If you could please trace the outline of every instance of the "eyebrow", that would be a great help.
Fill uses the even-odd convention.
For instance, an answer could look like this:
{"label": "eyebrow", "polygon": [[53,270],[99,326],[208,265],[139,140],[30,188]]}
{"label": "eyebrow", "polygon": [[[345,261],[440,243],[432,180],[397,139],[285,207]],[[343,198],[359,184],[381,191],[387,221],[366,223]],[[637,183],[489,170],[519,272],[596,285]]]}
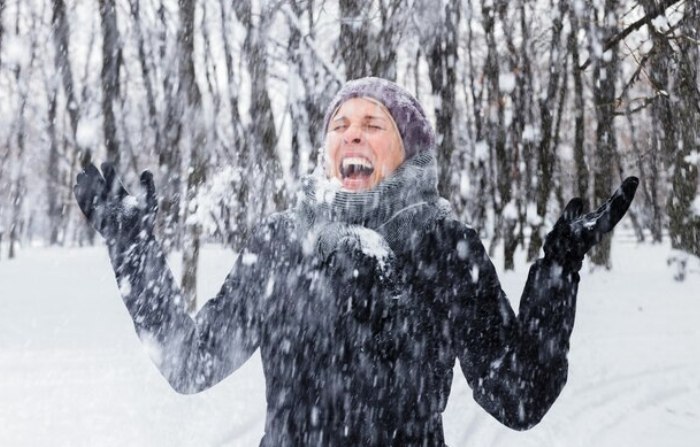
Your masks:
{"label": "eyebrow", "polygon": [[[382,117],[383,116],[371,115],[366,115],[362,118],[365,119],[376,119],[386,121],[386,118]],[[347,119],[349,119],[345,116],[344,115],[340,116],[334,117],[332,121],[337,121]]]}

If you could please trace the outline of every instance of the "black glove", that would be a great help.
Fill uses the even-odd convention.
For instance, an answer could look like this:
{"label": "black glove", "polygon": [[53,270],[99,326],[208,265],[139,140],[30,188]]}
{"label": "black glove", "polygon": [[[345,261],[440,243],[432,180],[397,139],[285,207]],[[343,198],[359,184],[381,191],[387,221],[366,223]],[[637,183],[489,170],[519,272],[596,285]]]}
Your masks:
{"label": "black glove", "polygon": [[569,271],[576,271],[580,270],[584,256],[607,232],[611,231],[624,215],[628,209],[634,197],[639,181],[637,177],[628,177],[606,202],[595,211],[582,215],[583,209],[583,201],[579,198],[572,199],[567,205],[563,213],[545,239],[544,245],[545,259],[553,260]]}
{"label": "black glove", "polygon": [[102,174],[91,162],[78,174],[74,190],[74,194],[81,210],[95,230],[103,236],[109,245],[123,244],[135,241],[139,238],[145,239],[153,234],[153,230],[157,208],[157,201],[152,173],[145,171],[140,175],[140,182],[143,192],[138,198],[130,195],[117,177],[113,164],[104,162],[101,166]]}

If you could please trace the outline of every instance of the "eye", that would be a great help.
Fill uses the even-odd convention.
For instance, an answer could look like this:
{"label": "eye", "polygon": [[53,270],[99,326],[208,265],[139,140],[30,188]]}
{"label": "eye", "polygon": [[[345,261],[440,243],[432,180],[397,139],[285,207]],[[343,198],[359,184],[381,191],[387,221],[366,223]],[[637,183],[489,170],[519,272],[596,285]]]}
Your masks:
{"label": "eye", "polygon": [[376,124],[369,124],[365,127],[370,130],[383,130],[385,129],[381,126]]}
{"label": "eye", "polygon": [[348,124],[340,123],[335,125],[330,129],[333,131],[341,131],[346,129]]}

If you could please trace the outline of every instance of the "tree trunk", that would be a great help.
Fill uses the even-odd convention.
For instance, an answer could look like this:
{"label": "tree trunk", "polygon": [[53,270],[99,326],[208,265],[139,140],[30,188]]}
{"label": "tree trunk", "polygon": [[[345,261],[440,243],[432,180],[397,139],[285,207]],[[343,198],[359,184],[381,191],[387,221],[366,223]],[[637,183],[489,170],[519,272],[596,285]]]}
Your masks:
{"label": "tree trunk", "polygon": [[[602,204],[609,197],[612,191],[614,174],[613,168],[615,159],[614,154],[617,149],[614,121],[617,100],[615,82],[615,76],[618,71],[617,67],[618,61],[617,46],[614,45],[595,61],[593,77],[594,81],[594,101],[596,112],[596,165],[594,171],[594,204]],[[590,253],[590,258],[593,263],[609,269],[612,267],[610,257],[612,232],[602,238]],[[615,9],[617,2],[613,0],[606,0],[603,13],[603,24],[598,27],[601,37],[601,41],[606,42],[616,34],[616,27],[610,23],[617,23],[610,19],[618,16]]]}
{"label": "tree trunk", "polygon": [[577,38],[580,29],[579,19],[577,15],[576,8],[570,8],[569,13],[569,21],[571,27],[568,44],[572,59],[572,72],[574,84],[574,102],[575,130],[574,145],[573,149],[574,155],[576,182],[576,189],[578,197],[582,199],[587,208],[589,201],[589,171],[586,159],[585,150],[585,113],[584,90],[582,76],[582,72],[579,68],[581,63]]}
{"label": "tree trunk", "polygon": [[76,150],[79,150],[77,139],[77,130],[80,118],[80,112],[75,95],[73,78],[69,55],[69,24],[66,15],[66,9],[64,0],[53,0],[53,10],[52,21],[53,39],[55,47],[55,66],[57,71],[60,75],[66,97],[66,108],[70,120],[73,142],[76,146]]}
{"label": "tree trunk", "polygon": [[396,19],[397,15],[405,9],[405,0],[378,0],[377,4],[379,9],[380,22],[374,30],[372,24],[375,19],[369,16],[372,3],[353,0],[339,0],[341,22],[338,46],[341,58],[345,64],[346,79],[350,80],[368,76],[376,76],[396,81],[396,44],[401,34],[399,27],[400,21]]}
{"label": "tree trunk", "polygon": [[[662,172],[669,172],[673,167],[676,148],[677,136],[676,126],[678,121],[675,115],[675,106],[670,96],[672,85],[669,74],[673,66],[669,61],[669,56],[675,53],[667,38],[653,26],[649,26],[653,47],[650,51],[650,68],[647,73],[656,97],[650,108],[651,122],[651,144],[649,162],[651,172],[649,176],[641,178],[643,192],[647,190],[647,184],[649,189],[649,199],[652,214],[650,226],[654,242],[662,242],[662,209],[663,205],[659,203],[659,184],[664,182],[659,177]],[[655,2],[651,0],[642,0],[642,4],[647,15],[653,14],[657,7]]]}
{"label": "tree trunk", "polygon": [[4,29],[3,21],[4,13],[6,5],[6,0],[0,0],[0,66],[2,66],[2,49],[3,45]]}
{"label": "tree trunk", "polygon": [[[474,134],[468,180],[475,192],[474,204],[471,208],[472,225],[482,231],[486,225],[488,202],[488,178],[487,157],[480,148],[484,143],[484,132],[482,104],[484,90],[480,75],[477,71],[475,60],[474,48],[476,44],[472,27],[468,25],[467,40],[467,53],[469,60],[468,66],[469,92],[471,96],[472,112],[474,123]],[[468,0],[467,4],[469,15],[473,14],[473,6],[471,0]],[[467,202],[468,198],[462,197],[462,201]],[[416,74],[416,85],[418,85],[418,74]]]}
{"label": "tree trunk", "polygon": [[[267,35],[273,11],[268,10],[261,14],[259,23],[253,24],[251,0],[233,2],[234,11],[238,19],[246,28],[247,32],[243,46],[243,50],[251,80],[251,101],[250,106],[251,126],[248,133],[250,137],[249,153],[251,157],[248,174],[252,178],[262,179],[260,187],[251,201],[245,200],[240,203],[247,203],[247,219],[260,217],[269,210],[267,197],[272,196],[272,210],[283,210],[286,204],[285,191],[282,181],[282,172],[276,150],[278,139],[267,82],[268,75]],[[251,203],[258,202],[255,211],[250,207]],[[242,225],[248,226],[248,222],[241,222]]]}
{"label": "tree trunk", "polygon": [[[10,195],[12,207],[12,217],[9,236],[9,246],[8,259],[14,259],[17,255],[17,246],[19,243],[24,224],[22,212],[26,193],[24,170],[25,136],[25,111],[26,95],[22,96],[18,119],[17,134],[17,151],[14,177]],[[16,74],[20,75],[21,71],[18,69]]]}
{"label": "tree trunk", "polygon": [[289,8],[282,8],[290,27],[290,34],[288,52],[292,67],[290,71],[290,117],[294,127],[292,144],[298,146],[298,152],[293,148],[295,158],[292,163],[292,172],[304,175],[314,170],[320,160],[319,151],[323,149],[326,131],[323,127],[324,109],[345,79],[339,72],[333,69],[334,64],[324,59],[315,40],[316,32],[316,15],[313,0],[289,0]]}
{"label": "tree trunk", "polygon": [[447,1],[431,7],[438,7],[444,9],[439,17],[442,22],[437,28],[435,34],[427,37],[425,44],[432,92],[437,99],[435,109],[437,145],[437,155],[439,172],[438,187],[441,196],[451,200],[453,187],[452,182],[452,157],[455,147],[453,119],[455,114],[456,73],[455,69],[458,59],[458,33],[460,17],[460,11],[455,3]]}
{"label": "tree trunk", "polygon": [[363,7],[364,3],[353,0],[339,0],[340,15],[341,19],[340,24],[340,32],[338,45],[341,57],[345,65],[345,75],[347,80],[350,80],[372,75],[368,63],[369,58],[368,25],[367,21],[363,16]]}
{"label": "tree trunk", "polygon": [[[526,208],[529,177],[525,173],[526,169],[521,169],[521,164],[525,164],[524,153],[531,153],[531,138],[523,138],[525,126],[533,121],[530,109],[532,102],[532,82],[531,65],[528,52],[530,41],[529,28],[526,24],[525,6],[523,2],[517,2],[517,11],[509,15],[510,10],[505,2],[499,2],[498,7],[498,15],[501,21],[508,55],[508,73],[516,79],[511,89],[505,88],[502,92],[504,103],[510,98],[512,121],[507,127],[510,151],[507,162],[507,174],[503,180],[509,184],[510,190],[506,192],[510,197],[507,207],[508,212],[503,212],[500,217],[503,236],[504,270],[511,270],[515,268],[514,257],[516,249],[524,240],[523,230],[526,222]],[[514,22],[519,17],[521,31],[519,48],[516,44],[516,26]]]}
{"label": "tree trunk", "polygon": [[[700,60],[700,52],[696,41],[689,38],[678,41],[679,48],[674,83],[674,120],[679,123],[678,140],[668,144],[673,146],[671,155],[673,164],[672,191],[667,204],[668,214],[670,219],[669,232],[672,248],[700,257],[700,211],[694,210],[693,202],[699,201],[697,192],[698,186],[698,174],[697,161],[692,161],[692,153],[696,154],[700,148],[700,93],[698,89],[698,68]],[[689,4],[680,24],[680,35],[698,37],[698,27],[700,27],[700,8],[695,4]],[[679,279],[684,277],[680,274]]]}
{"label": "tree trunk", "polygon": [[148,123],[154,135],[154,141],[155,153],[161,153],[163,149],[162,146],[162,138],[158,110],[155,97],[154,86],[151,76],[151,72],[149,62],[147,58],[146,45],[141,21],[140,4],[140,0],[130,0],[130,11],[135,28],[136,34],[137,53],[143,81],[146,92],[146,103],[148,114]]}
{"label": "tree trunk", "polygon": [[180,25],[178,34],[179,68],[179,78],[178,99],[183,105],[184,113],[183,118],[188,137],[180,142],[185,142],[190,146],[183,148],[183,153],[189,148],[190,162],[188,171],[185,213],[184,219],[185,227],[183,250],[183,271],[181,284],[187,312],[192,312],[196,309],[197,297],[197,274],[202,227],[195,217],[198,207],[196,199],[200,186],[205,182],[206,168],[206,141],[204,127],[201,117],[201,93],[196,82],[193,54],[194,50],[194,26],[195,2],[187,0],[179,0],[179,8]]}
{"label": "tree trunk", "polygon": [[[406,8],[406,0],[379,0],[378,3],[381,21],[379,26],[370,36],[371,42],[377,42],[376,46],[372,50],[371,54],[375,56],[374,61],[370,60],[371,66],[371,71],[374,75],[394,81],[396,81],[397,75],[397,70],[396,66],[397,54],[396,47],[403,34],[403,27],[401,17]],[[455,5],[454,7],[457,11],[459,7]]]}
{"label": "tree trunk", "polygon": [[549,199],[553,189],[553,184],[556,146],[553,142],[554,118],[557,94],[560,89],[560,75],[566,58],[561,50],[563,21],[568,9],[568,2],[563,1],[559,3],[559,14],[554,18],[549,51],[549,76],[546,94],[540,97],[539,103],[540,121],[540,139],[537,150],[538,164],[537,172],[536,207],[538,217],[536,223],[532,228],[530,243],[527,256],[528,261],[533,261],[539,255],[543,242],[543,233]]}
{"label": "tree trunk", "polygon": [[107,159],[113,163],[118,171],[121,157],[117,132],[117,124],[114,110],[119,94],[119,73],[121,62],[121,54],[117,24],[115,0],[99,0],[103,41],[101,81],[102,97],[101,109],[102,113],[105,144],[107,151]]}
{"label": "tree trunk", "polygon": [[[165,252],[169,252],[175,248],[181,246],[182,236],[181,222],[182,158],[180,144],[182,133],[184,109],[176,90],[177,82],[177,70],[170,61],[174,56],[168,53],[167,42],[167,32],[169,25],[163,1],[161,0],[158,12],[161,30],[160,35],[159,61],[164,68],[162,86],[164,94],[165,108],[163,123],[163,147],[157,148],[160,179],[159,189],[160,194],[159,201],[158,230],[163,240],[163,247]],[[175,53],[174,60],[179,60],[179,53]],[[179,41],[175,46],[179,52]]]}
{"label": "tree trunk", "polygon": [[247,200],[249,189],[248,184],[250,180],[247,174],[250,163],[249,144],[246,132],[242,123],[239,108],[239,85],[236,80],[234,54],[230,44],[233,34],[230,24],[233,20],[230,13],[230,1],[220,0],[221,22],[221,33],[225,56],[230,124],[233,134],[233,139],[230,151],[230,158],[236,161],[240,179],[236,193],[238,198],[236,210],[226,212],[233,214],[233,219],[227,219],[226,229],[228,233],[225,237],[226,243],[238,250],[248,237],[248,225],[246,220],[247,212]]}
{"label": "tree trunk", "polygon": [[[292,137],[291,142],[291,150],[292,154],[291,167],[292,177],[297,178],[303,174],[302,169],[302,164],[306,156],[311,153],[309,129],[309,121],[304,104],[304,97],[311,92],[306,92],[302,77],[304,76],[303,57],[301,45],[301,30],[294,26],[290,26],[290,34],[287,49],[288,57],[292,66],[288,78],[289,89],[290,93],[289,112]],[[301,10],[296,1],[291,1],[298,20]]]}
{"label": "tree trunk", "polygon": [[[65,97],[65,109],[68,116],[70,128],[70,148],[62,151],[71,161],[66,188],[71,191],[75,172],[79,165],[85,166],[92,158],[92,148],[82,146],[82,142],[78,142],[78,128],[81,117],[81,108],[76,94],[72,68],[69,56],[69,44],[70,28],[66,13],[66,8],[64,0],[53,0],[52,9],[52,18],[51,27],[55,52],[54,59],[54,66],[60,79]],[[82,225],[81,230],[76,233],[76,238],[87,237],[88,242],[93,243],[95,238],[95,232],[90,226]],[[66,207],[63,219],[66,223],[70,221],[72,207]],[[72,202],[72,192],[69,196],[69,201]],[[58,95],[58,90],[54,93]]]}
{"label": "tree trunk", "polygon": [[494,256],[496,248],[503,237],[505,231],[504,218],[504,212],[511,199],[510,172],[510,158],[506,149],[507,137],[504,104],[500,89],[500,68],[498,48],[496,38],[496,23],[495,19],[498,6],[488,1],[482,1],[481,15],[483,22],[487,51],[484,67],[484,83],[487,87],[488,107],[486,111],[486,121],[485,138],[488,144],[490,167],[490,187],[489,194],[492,200],[492,208],[495,216],[493,232],[488,251],[490,256]]}
{"label": "tree trunk", "polygon": [[60,193],[61,179],[61,171],[59,161],[59,146],[56,125],[57,97],[58,93],[56,88],[51,89],[49,86],[48,111],[49,154],[48,156],[46,193],[48,209],[47,211],[49,222],[49,245],[55,245],[59,243],[60,231],[63,227],[62,217],[63,215],[63,206],[59,197]]}
{"label": "tree trunk", "polygon": [[16,141],[17,147],[12,182],[9,194],[11,206],[11,219],[9,237],[9,247],[8,258],[13,260],[17,255],[17,247],[24,229],[24,207],[26,192],[26,179],[24,170],[26,150],[27,100],[30,93],[30,85],[28,81],[31,77],[36,55],[37,44],[36,39],[36,31],[33,26],[37,21],[32,21],[32,27],[23,31],[21,23],[22,11],[21,5],[17,5],[15,27],[17,34],[25,32],[30,36],[30,56],[27,65],[17,64],[14,70],[14,79],[19,92],[19,109],[17,113]]}

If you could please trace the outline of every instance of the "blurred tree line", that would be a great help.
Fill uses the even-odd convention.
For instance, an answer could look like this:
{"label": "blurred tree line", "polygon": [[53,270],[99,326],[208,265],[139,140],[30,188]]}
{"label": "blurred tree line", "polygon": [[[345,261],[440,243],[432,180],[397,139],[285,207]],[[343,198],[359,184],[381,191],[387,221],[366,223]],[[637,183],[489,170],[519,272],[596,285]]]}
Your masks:
{"label": "blurred tree line", "polygon": [[[217,241],[237,248],[261,216],[292,205],[298,180],[321,162],[323,140],[322,117],[327,102],[346,80],[372,74],[394,80],[413,92],[425,106],[437,129],[441,193],[450,199],[462,219],[480,230],[492,253],[501,246],[506,269],[513,267],[513,253],[522,246],[531,260],[538,256],[544,235],[569,198],[580,195],[590,206],[601,203],[626,175],[638,175],[642,181],[629,220],[638,241],[669,238],[676,254],[700,256],[700,200],[698,196],[698,167],[700,163],[700,97],[698,73],[700,46],[700,2],[693,0],[511,0],[325,0],[31,0],[0,0],[0,257],[16,257],[18,246],[36,241],[52,245],[92,244],[95,237],[82,220],[72,196],[73,179],[84,163],[108,160],[117,164],[126,184],[137,192],[137,176],[143,168],[154,171],[160,196],[159,235],[167,250],[183,250],[183,285],[193,304],[200,240]],[[592,262],[610,268],[610,239],[591,255]]]}

